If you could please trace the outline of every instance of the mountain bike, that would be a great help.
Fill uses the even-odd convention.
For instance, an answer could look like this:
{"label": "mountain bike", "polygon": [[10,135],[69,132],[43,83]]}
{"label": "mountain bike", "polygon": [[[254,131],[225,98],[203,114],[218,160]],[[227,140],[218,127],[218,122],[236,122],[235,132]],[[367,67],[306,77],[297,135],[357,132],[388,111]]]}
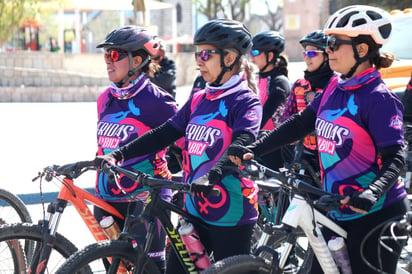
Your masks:
{"label": "mountain bike", "polygon": [[[339,208],[342,197],[328,193],[305,182],[292,174],[284,174],[269,169],[253,160],[245,163],[246,168],[251,169],[262,177],[265,175],[272,178],[272,184],[282,188],[291,189],[294,194],[289,206],[282,219],[282,225],[275,225],[268,223],[263,231],[264,232],[255,251],[250,255],[241,255],[229,257],[217,262],[203,272],[203,274],[208,274],[217,273],[221,274],[260,273],[308,273],[312,263],[300,263],[300,269],[295,269],[294,272],[285,272],[290,262],[290,255],[295,246],[300,234],[304,233],[310,246],[319,262],[322,269],[326,274],[335,274],[340,272],[320,230],[320,227],[327,227],[341,237],[346,239],[347,235],[346,231],[327,217],[325,213],[329,210]],[[267,244],[268,238],[276,234],[283,235],[284,243],[279,248]],[[329,208],[322,207],[316,202],[318,198],[323,196],[331,198]],[[397,273],[408,273],[398,267]]]}
{"label": "mountain bike", "polygon": [[[290,161],[285,161],[285,167],[280,169],[280,172],[287,172],[290,174],[294,173],[305,180],[305,182],[310,182],[313,186],[321,187],[320,175],[318,163],[314,160],[317,156],[313,152],[306,149],[303,144],[303,140],[298,140],[293,147],[289,147],[282,150],[283,159],[290,159]],[[287,206],[287,201],[290,195],[282,195],[282,192],[277,191],[273,192],[264,190],[259,192],[259,216],[258,225],[262,228],[266,222],[272,222],[279,225],[283,213],[277,214],[277,210],[279,206]]]}
{"label": "mountain bike", "polygon": [[[252,250],[255,249],[258,242],[262,235],[262,231],[266,223],[272,223],[276,225],[279,225],[292,197],[291,189],[270,186],[271,177],[262,178],[254,177],[254,172],[249,170],[250,171],[246,176],[252,177],[251,179],[255,180],[259,187],[259,216],[257,224],[254,229],[252,237]],[[286,148],[281,151],[285,161],[285,168],[281,168],[279,172],[293,176],[298,177],[314,186],[321,187],[320,173],[317,161],[315,160],[316,156],[313,151],[309,151],[303,146],[303,139],[298,141],[291,147]],[[298,244],[296,250],[298,256],[302,258],[313,256],[312,250],[308,246],[308,254],[304,254],[307,252]],[[277,245],[278,239],[275,237],[270,237],[268,241],[268,245]],[[247,168],[244,172],[248,172]]]}
{"label": "mountain bike", "polygon": [[[25,222],[29,223],[32,222],[31,217],[27,208],[23,202],[19,197],[12,193],[4,189],[0,189],[0,224],[10,223]],[[28,250],[32,250],[33,246],[27,242],[21,244],[17,241],[8,241],[5,245],[0,254],[0,272],[6,272],[10,273],[16,270],[15,273],[24,273],[26,266],[26,260],[25,256],[24,249]]]}
{"label": "mountain bike", "polygon": [[[109,239],[93,215],[92,210],[87,202],[99,207],[113,215],[123,219],[125,218],[112,206],[103,200],[92,194],[78,187],[74,184],[74,180],[88,170],[96,170],[93,161],[85,161],[61,166],[55,165],[44,168],[34,180],[40,179],[40,184],[42,184],[43,178],[48,182],[52,182],[60,183],[61,187],[56,200],[48,205],[47,212],[43,219],[39,220],[38,224],[24,223],[6,224],[0,227],[0,258],[11,258],[9,254],[5,252],[10,242],[19,242],[21,246],[25,246],[24,251],[26,259],[26,269],[18,272],[15,268],[13,273],[45,273],[54,273],[58,266],[67,258],[77,250],[77,247],[69,240],[57,232],[58,226],[65,209],[69,203],[74,207],[94,237],[96,241],[100,241]],[[32,249],[27,248],[27,243],[35,247]]]}
{"label": "mountain bike", "polygon": [[[389,221],[376,227],[372,230],[365,237],[362,241],[360,246],[361,250],[361,257],[371,269],[378,273],[387,274],[383,270],[382,266],[384,262],[380,261],[378,265],[374,265],[368,261],[369,260],[365,257],[364,246],[366,242],[372,233],[380,230],[382,232],[380,238],[380,244],[379,249],[386,249],[392,251],[385,243],[388,240],[393,240],[398,241],[399,245],[404,246],[404,242],[407,242],[412,236],[412,209],[405,214],[401,220],[395,220]],[[412,251],[409,251],[404,248],[404,252],[401,253],[401,257],[399,261],[400,265],[398,265],[407,271],[407,273],[412,273]],[[382,236],[383,233],[389,226],[391,231],[391,236]],[[397,235],[397,229],[408,232],[408,235]]]}
{"label": "mountain bike", "polygon": [[[160,272],[152,260],[147,254],[153,237],[153,230],[159,220],[170,241],[171,245],[178,255],[179,260],[185,270],[185,273],[199,273],[195,263],[196,259],[192,260],[190,255],[182,241],[177,229],[170,218],[170,211],[190,222],[202,226],[206,225],[202,221],[194,217],[186,211],[172,203],[161,199],[159,195],[162,188],[167,188],[180,193],[193,193],[194,190],[200,191],[204,190],[207,186],[195,183],[189,184],[150,177],[149,175],[137,171],[133,172],[117,166],[108,166],[102,172],[113,172],[117,174],[122,174],[136,181],[149,189],[150,195],[146,202],[143,212],[138,216],[127,216],[123,232],[120,235],[118,240],[101,242],[89,245],[74,254],[60,267],[56,273],[61,274],[69,274],[78,273],[85,269],[91,269],[95,272],[117,273],[120,261],[125,266],[130,273],[156,274]],[[143,222],[147,224],[147,233],[144,243],[139,243],[129,232],[133,222]],[[212,189],[211,195],[219,197],[220,189]],[[105,260],[111,262],[109,269],[101,263]]]}

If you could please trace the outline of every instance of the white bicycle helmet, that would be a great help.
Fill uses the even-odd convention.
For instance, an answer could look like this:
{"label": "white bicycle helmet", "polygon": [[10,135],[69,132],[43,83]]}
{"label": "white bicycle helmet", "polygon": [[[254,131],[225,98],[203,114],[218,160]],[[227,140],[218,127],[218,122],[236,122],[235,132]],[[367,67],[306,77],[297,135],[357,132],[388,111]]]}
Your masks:
{"label": "white bicycle helmet", "polygon": [[328,34],[346,35],[350,37],[356,37],[360,35],[370,35],[375,42],[379,45],[382,45],[388,42],[392,30],[392,26],[389,13],[379,8],[365,5],[353,5],[341,9],[332,14],[326,23],[324,29],[325,34],[330,35]]}

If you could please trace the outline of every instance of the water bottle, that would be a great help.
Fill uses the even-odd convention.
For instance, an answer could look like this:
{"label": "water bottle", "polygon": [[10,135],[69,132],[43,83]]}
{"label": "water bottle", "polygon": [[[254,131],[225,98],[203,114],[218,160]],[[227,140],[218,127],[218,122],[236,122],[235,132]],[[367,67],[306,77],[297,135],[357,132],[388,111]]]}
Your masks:
{"label": "water bottle", "polygon": [[120,234],[120,230],[117,224],[112,216],[106,216],[100,221],[100,225],[103,229],[108,238],[113,240],[118,238],[119,234]]}
{"label": "water bottle", "polygon": [[341,237],[332,237],[332,239],[328,241],[328,246],[331,251],[332,254],[337,266],[339,267],[340,271],[341,274],[352,274],[351,265],[350,266],[350,261],[347,249],[344,239]]}
{"label": "water bottle", "polygon": [[191,223],[187,222],[183,219],[180,219],[180,226],[178,231],[185,246],[190,255],[192,260],[195,264],[198,269],[201,270],[205,269],[211,265],[211,263],[205,248],[201,242],[199,236]]}
{"label": "water bottle", "polygon": [[[117,224],[112,216],[104,216],[100,222],[100,225],[108,238],[112,240],[113,240],[117,239],[121,232]],[[117,271],[117,274],[125,274],[129,273],[125,265],[124,265],[121,261]],[[109,262],[111,262],[111,259],[109,259]]]}

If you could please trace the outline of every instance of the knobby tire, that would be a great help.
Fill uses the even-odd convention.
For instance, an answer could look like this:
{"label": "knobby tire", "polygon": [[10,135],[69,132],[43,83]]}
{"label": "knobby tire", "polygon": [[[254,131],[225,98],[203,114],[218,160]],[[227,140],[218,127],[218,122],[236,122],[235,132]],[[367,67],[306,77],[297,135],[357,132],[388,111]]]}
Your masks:
{"label": "knobby tire", "polygon": [[139,263],[142,267],[138,273],[141,274],[153,274],[160,273],[155,263],[150,259],[144,256],[142,248],[134,248],[130,242],[121,240],[116,240],[112,241],[108,240],[95,243],[87,246],[74,254],[57,270],[56,274],[72,274],[77,273],[87,267],[95,272],[117,273],[117,269],[110,269],[110,272],[106,269],[107,263],[105,267],[102,262],[105,260],[108,261],[112,261],[116,259],[120,259],[125,267],[126,265],[128,269],[130,271],[134,271]]}
{"label": "knobby tire", "polygon": [[[34,251],[43,241],[43,230],[41,225],[39,225],[28,223],[23,223],[19,224],[7,224],[0,227],[0,258],[3,258],[4,247],[14,241],[20,242],[20,244],[30,242],[30,246],[34,245]],[[58,233],[56,233],[56,237],[51,256],[53,256],[53,260],[50,260],[47,269],[46,273],[55,273],[55,270],[72,254],[76,252],[77,250],[73,243]],[[32,258],[37,257],[33,252],[25,249],[26,261],[26,267],[29,268]]]}

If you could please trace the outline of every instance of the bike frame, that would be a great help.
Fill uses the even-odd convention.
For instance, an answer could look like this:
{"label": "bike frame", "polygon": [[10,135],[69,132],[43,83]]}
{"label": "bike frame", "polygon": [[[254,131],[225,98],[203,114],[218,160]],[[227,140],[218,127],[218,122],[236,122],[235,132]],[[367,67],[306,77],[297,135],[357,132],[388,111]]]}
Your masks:
{"label": "bike frame", "polygon": [[[303,196],[296,194],[292,200],[282,220],[282,223],[291,227],[296,228],[300,227],[308,239],[308,241],[313,250],[315,255],[317,258],[322,269],[326,273],[340,273],[330,251],[318,225],[319,224],[330,229],[342,237],[346,239],[347,235],[346,231],[338,225],[317,210],[310,206]],[[283,253],[279,264],[283,268],[286,263],[287,258]],[[313,225],[315,220],[316,222],[316,226]]]}
{"label": "bike frame", "polygon": [[159,195],[159,190],[152,190],[151,195],[146,204],[142,215],[148,223],[147,236],[144,245],[144,249],[145,253],[149,252],[150,245],[153,238],[153,231],[158,219],[170,240],[170,241],[173,248],[178,255],[179,260],[187,273],[193,274],[197,274],[198,272],[194,263],[181,239],[181,237],[176,228],[173,224],[170,217],[170,212],[174,212],[178,215],[187,219],[191,222],[201,225],[200,221],[194,219],[192,215],[170,202],[163,200]]}
{"label": "bike frame", "polygon": [[[345,239],[347,238],[347,232],[341,227],[335,223],[308,203],[302,195],[295,194],[285,214],[282,219],[282,224],[295,229],[301,228],[308,240],[308,243],[311,247],[321,267],[325,274],[334,274],[339,273],[338,268],[328,247],[327,243],[322,234],[319,225],[326,227],[333,231]],[[296,237],[289,238],[279,258],[279,268],[283,269],[286,265],[287,260],[292,249],[295,243]],[[265,246],[268,238],[271,235],[264,233],[259,242],[258,246]],[[398,266],[395,274],[407,274],[408,272]]]}
{"label": "bike frame", "polygon": [[105,210],[112,215],[124,219],[124,216],[116,209],[107,202],[84,190],[78,187],[74,184],[73,180],[66,177],[62,182],[62,186],[58,194],[56,202],[50,204],[48,208],[47,215],[43,222],[45,230],[47,227],[47,233],[45,233],[44,243],[41,248],[40,257],[36,260],[33,261],[30,267],[31,270],[36,269],[36,273],[42,273],[45,271],[50,255],[59,223],[64,210],[69,202],[72,204],[92,234],[96,241],[108,240],[108,238],[94,216],[88,205],[87,206],[86,201]]}
{"label": "bike frame", "polygon": [[[257,170],[249,167],[251,174],[256,174],[258,170],[261,175],[265,175],[271,179],[262,180],[257,180],[259,187],[271,191],[276,191],[279,187],[291,189],[294,195],[286,211],[283,216],[281,225],[272,225],[268,232],[264,230],[258,244],[255,254],[259,254],[259,251],[264,250],[267,245],[269,239],[274,231],[281,231],[287,234],[287,239],[279,259],[277,251],[275,254],[279,270],[283,270],[286,265],[289,255],[297,241],[298,236],[297,229],[300,228],[308,239],[308,244],[312,249],[324,273],[329,274],[339,273],[338,268],[329,249],[320,229],[320,226],[326,227],[333,231],[338,235],[345,239],[347,238],[347,232],[332,220],[313,207],[312,202],[301,193],[312,193],[319,197],[329,194],[298,179],[290,177],[265,167],[254,160],[250,160],[251,166],[255,166]],[[398,266],[395,274],[402,274],[409,273]],[[296,193],[293,189],[297,189]]]}

